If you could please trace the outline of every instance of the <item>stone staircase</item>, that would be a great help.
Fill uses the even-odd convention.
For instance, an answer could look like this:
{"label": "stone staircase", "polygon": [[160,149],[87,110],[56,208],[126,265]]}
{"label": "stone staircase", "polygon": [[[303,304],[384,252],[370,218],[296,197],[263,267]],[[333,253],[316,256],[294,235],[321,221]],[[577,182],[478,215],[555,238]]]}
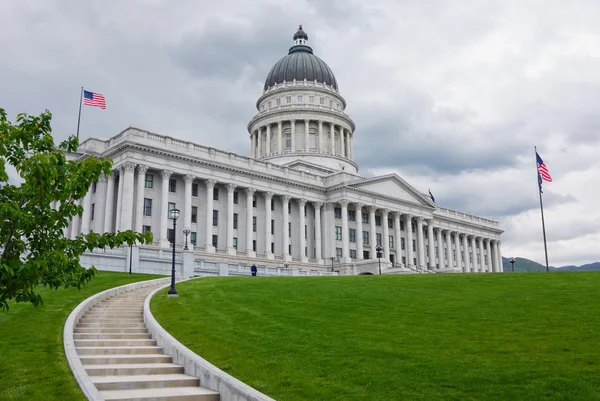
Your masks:
{"label": "stone staircase", "polygon": [[151,337],[144,323],[143,316],[143,306],[146,296],[157,287],[147,287],[113,297],[98,304],[86,312],[75,327],[73,336],[77,352],[83,366],[90,378],[105,400],[136,400],[171,401],[180,400],[219,401],[219,393],[200,387],[198,378],[186,375],[182,366],[173,364],[171,356],[163,354],[162,350]]}

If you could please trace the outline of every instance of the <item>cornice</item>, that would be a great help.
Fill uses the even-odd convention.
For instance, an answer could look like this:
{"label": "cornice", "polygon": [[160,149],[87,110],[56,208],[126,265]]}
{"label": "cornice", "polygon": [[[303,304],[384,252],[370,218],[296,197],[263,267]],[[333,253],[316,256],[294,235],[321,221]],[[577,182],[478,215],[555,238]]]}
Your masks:
{"label": "cornice", "polygon": [[380,182],[388,180],[392,180],[399,184],[401,187],[419,199],[423,200],[423,205],[435,211],[436,206],[431,203],[428,199],[415,189],[407,183],[401,179],[395,174],[388,174],[386,175],[380,176],[366,179],[355,182],[344,184],[352,187],[363,184]]}
{"label": "cornice", "polygon": [[328,86],[320,84],[316,85],[309,81],[299,83],[296,81],[283,84],[279,84],[275,87],[273,87],[264,92],[259,97],[256,102],[257,110],[261,102],[265,99],[273,95],[281,94],[294,93],[299,91],[308,92],[312,92],[316,91],[328,95],[332,95],[342,101],[345,110],[347,102],[340,92]]}
{"label": "cornice", "polygon": [[281,115],[308,113],[318,114],[330,117],[335,117],[345,121],[351,128],[352,135],[356,129],[356,126],[352,119],[345,113],[336,112],[329,109],[317,108],[289,107],[283,108],[275,108],[258,114],[253,117],[247,125],[247,130],[250,135],[252,132],[252,126],[264,121],[269,118]]}
{"label": "cornice", "polygon": [[[421,208],[425,212],[429,212],[431,213],[436,209],[430,206],[393,197],[383,194],[367,190],[353,187],[346,184],[342,184],[327,189],[326,192],[329,193],[333,193],[339,191],[348,191],[366,195],[380,199],[388,200],[392,202],[401,204],[410,207],[417,207]],[[365,201],[365,205],[367,204]]]}

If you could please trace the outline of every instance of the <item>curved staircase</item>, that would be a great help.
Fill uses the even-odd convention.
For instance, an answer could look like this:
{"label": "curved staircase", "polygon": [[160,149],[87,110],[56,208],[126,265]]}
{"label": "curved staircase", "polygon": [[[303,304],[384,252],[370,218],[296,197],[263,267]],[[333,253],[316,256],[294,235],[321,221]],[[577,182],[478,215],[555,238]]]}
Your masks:
{"label": "curved staircase", "polygon": [[78,322],[74,329],[74,340],[77,353],[86,372],[105,400],[118,400],[171,401],[180,400],[219,401],[219,393],[200,387],[198,378],[184,374],[184,367],[172,363],[172,356],[165,355],[162,350],[151,337],[144,323],[143,316],[143,306],[146,296],[158,287],[154,286],[128,292],[103,301],[88,310]]}

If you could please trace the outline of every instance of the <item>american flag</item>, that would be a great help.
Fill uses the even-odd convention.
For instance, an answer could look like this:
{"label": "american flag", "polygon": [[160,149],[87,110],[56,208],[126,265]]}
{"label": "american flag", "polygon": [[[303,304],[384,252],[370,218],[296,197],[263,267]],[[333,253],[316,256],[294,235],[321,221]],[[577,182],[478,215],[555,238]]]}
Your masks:
{"label": "american flag", "polygon": [[537,169],[540,176],[543,180],[550,182],[552,182],[552,179],[547,168],[545,164],[537,152],[536,151],[537,165]]}
{"label": "american flag", "polygon": [[106,105],[104,96],[98,93],[87,91],[84,90],[84,105],[101,107],[99,108],[104,109],[106,109]]}

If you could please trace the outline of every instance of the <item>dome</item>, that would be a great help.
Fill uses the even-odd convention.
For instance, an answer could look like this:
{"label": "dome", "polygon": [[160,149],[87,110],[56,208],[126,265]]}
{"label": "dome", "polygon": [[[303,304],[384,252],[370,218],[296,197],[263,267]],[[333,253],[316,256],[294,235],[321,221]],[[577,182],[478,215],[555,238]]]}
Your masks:
{"label": "dome", "polygon": [[299,30],[294,34],[295,45],[290,48],[288,54],[277,62],[272,68],[266,79],[264,87],[265,92],[270,87],[284,82],[301,81],[316,81],[338,89],[337,82],[332,71],[326,63],[318,57],[313,54],[313,49],[305,44],[308,37],[300,25]]}

